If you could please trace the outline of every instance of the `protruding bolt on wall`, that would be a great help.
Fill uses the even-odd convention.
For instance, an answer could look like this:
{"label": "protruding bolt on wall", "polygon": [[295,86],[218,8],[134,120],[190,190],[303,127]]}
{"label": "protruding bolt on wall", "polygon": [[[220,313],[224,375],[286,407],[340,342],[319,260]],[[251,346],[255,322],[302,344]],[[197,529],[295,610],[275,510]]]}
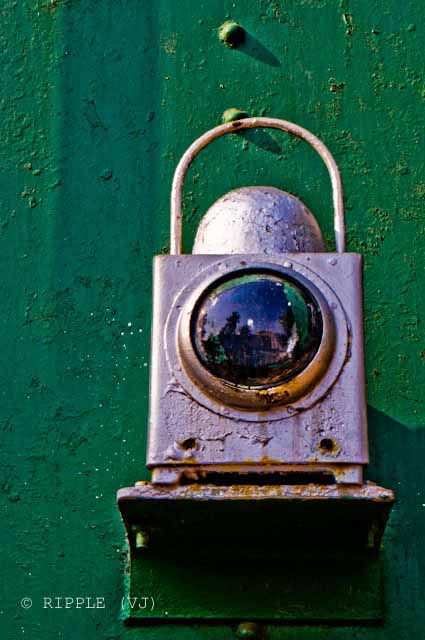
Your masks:
{"label": "protruding bolt on wall", "polygon": [[225,110],[222,115],[222,123],[226,123],[231,122],[249,117],[248,113],[242,110],[235,108],[230,108],[226,110]]}
{"label": "protruding bolt on wall", "polygon": [[245,38],[245,31],[243,27],[238,23],[234,21],[227,21],[220,26],[219,31],[219,38],[227,47],[232,48],[237,48],[244,42]]}
{"label": "protruding bolt on wall", "polygon": [[135,545],[137,549],[147,548],[149,545],[149,534],[147,531],[139,529],[135,531]]}
{"label": "protruding bolt on wall", "polygon": [[264,627],[256,623],[252,622],[244,622],[239,624],[236,633],[236,637],[241,640],[264,640]]}

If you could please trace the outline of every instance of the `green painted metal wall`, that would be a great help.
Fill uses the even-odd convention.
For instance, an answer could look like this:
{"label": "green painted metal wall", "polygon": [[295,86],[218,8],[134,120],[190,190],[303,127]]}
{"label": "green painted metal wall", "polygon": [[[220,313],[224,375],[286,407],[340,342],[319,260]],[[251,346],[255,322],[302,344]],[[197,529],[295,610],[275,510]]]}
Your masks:
{"label": "green painted metal wall", "polygon": [[[112,0],[3,0],[1,7],[1,129],[0,222],[2,273],[1,367],[2,481],[2,593],[0,607],[1,638],[196,639],[233,639],[232,627],[200,625],[145,629],[124,628],[119,618],[125,560],[125,536],[115,505],[115,489],[148,477],[144,467],[147,415],[152,254],[168,251],[168,189],[178,157],[195,137],[220,121],[223,110],[238,106],[253,115],[270,115],[296,121],[322,137],[340,164],[345,184],[349,248],[364,253],[367,364],[372,462],[369,477],[397,491],[398,502],[385,538],[387,618],[384,627],[269,627],[269,639],[405,640],[423,636],[425,575],[424,414],[423,398],[425,347],[423,338],[425,281],[424,158],[422,143],[424,116],[423,3],[419,0],[302,0],[274,1]],[[196,161],[187,184],[185,246],[189,250],[199,217],[219,195],[238,185],[269,184],[297,193],[315,213],[332,245],[330,191],[325,170],[312,150],[282,134],[254,133],[219,140]],[[106,609],[43,610],[42,596],[104,596]],[[217,41],[216,28],[227,18],[237,18],[251,34],[243,50],[230,51]],[[29,610],[20,606],[23,597],[34,600]]]}

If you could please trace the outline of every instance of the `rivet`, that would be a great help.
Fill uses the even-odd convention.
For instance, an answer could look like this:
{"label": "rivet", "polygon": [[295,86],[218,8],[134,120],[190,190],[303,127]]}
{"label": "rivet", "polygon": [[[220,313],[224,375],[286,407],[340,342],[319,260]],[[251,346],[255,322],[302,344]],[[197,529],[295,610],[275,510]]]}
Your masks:
{"label": "rivet", "polygon": [[223,114],[222,115],[222,122],[225,123],[231,122],[249,117],[247,112],[244,111],[236,108],[230,108],[226,110],[225,110]]}
{"label": "rivet", "polygon": [[242,26],[238,23],[234,21],[227,21],[220,26],[219,31],[219,38],[227,47],[232,48],[237,48],[244,42],[245,38],[245,31]]}
{"label": "rivet", "polygon": [[337,263],[337,258],[333,257],[329,259],[328,262],[330,265],[335,266]]}
{"label": "rivet", "polygon": [[288,261],[284,261],[283,266],[286,268],[292,268],[292,262]]}
{"label": "rivet", "polygon": [[244,622],[239,624],[236,633],[236,637],[241,640],[262,640],[264,637],[264,631],[262,626],[256,623],[250,622]]}
{"label": "rivet", "polygon": [[337,307],[337,303],[333,302],[331,304],[331,308],[334,309],[338,308]]}

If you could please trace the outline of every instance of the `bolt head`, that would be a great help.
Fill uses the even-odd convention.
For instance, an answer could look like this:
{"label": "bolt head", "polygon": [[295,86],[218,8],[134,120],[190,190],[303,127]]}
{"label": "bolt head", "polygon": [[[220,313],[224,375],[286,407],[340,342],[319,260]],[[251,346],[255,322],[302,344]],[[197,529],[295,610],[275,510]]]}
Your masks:
{"label": "bolt head", "polygon": [[222,24],[219,29],[219,38],[227,47],[232,48],[237,48],[244,42],[245,38],[245,31],[242,26],[238,23],[234,21],[229,21]]}
{"label": "bolt head", "polygon": [[236,633],[236,637],[241,640],[263,640],[264,637],[263,628],[262,626],[256,623],[250,622],[242,622],[238,627]]}
{"label": "bolt head", "polygon": [[230,108],[226,110],[225,110],[222,115],[222,122],[225,123],[231,122],[249,117],[247,112],[244,111],[236,108]]}

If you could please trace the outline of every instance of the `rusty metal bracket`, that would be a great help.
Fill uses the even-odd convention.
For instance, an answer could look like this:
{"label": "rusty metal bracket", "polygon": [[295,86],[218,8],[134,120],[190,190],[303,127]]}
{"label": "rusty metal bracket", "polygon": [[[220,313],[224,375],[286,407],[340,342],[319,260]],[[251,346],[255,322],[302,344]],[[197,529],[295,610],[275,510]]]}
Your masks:
{"label": "rusty metal bracket", "polygon": [[[118,505],[127,530],[130,554],[130,600],[147,594],[157,598],[157,607],[152,611],[133,609],[128,611],[128,621],[146,623],[153,620],[197,619],[199,612],[210,611],[205,617],[213,619],[244,619],[256,611],[255,619],[270,620],[348,621],[353,622],[380,620],[383,616],[382,553],[377,553],[394,497],[392,492],[370,483],[360,486],[325,485],[223,486],[194,484],[185,486],[159,487],[146,482],[118,491]],[[181,582],[179,596],[167,593],[167,585],[177,579]]]}
{"label": "rusty metal bracket", "polygon": [[[297,485],[236,485],[228,486],[193,484],[182,486],[160,486],[145,482],[139,482],[134,487],[118,490],[118,504],[129,534],[129,544],[134,547],[133,525],[138,530],[151,531],[150,539],[154,544],[156,536],[159,544],[164,534],[168,537],[171,529],[175,542],[181,537],[183,541],[201,532],[203,538],[212,537],[216,540],[224,536],[227,545],[231,542],[233,535],[238,541],[242,531],[245,540],[252,534],[254,543],[261,549],[267,540],[267,548],[274,546],[278,551],[283,540],[292,539],[298,546],[306,544],[305,535],[310,548],[314,540],[326,545],[326,540],[331,539],[333,546],[378,548],[394,498],[393,492],[369,482],[362,485],[319,485],[315,484]],[[226,526],[227,519],[216,520],[216,511],[227,511],[239,514],[233,528]],[[258,522],[261,533],[259,537],[253,522]],[[279,529],[279,524],[285,523],[283,530]],[[205,505],[208,507],[207,522]]]}

